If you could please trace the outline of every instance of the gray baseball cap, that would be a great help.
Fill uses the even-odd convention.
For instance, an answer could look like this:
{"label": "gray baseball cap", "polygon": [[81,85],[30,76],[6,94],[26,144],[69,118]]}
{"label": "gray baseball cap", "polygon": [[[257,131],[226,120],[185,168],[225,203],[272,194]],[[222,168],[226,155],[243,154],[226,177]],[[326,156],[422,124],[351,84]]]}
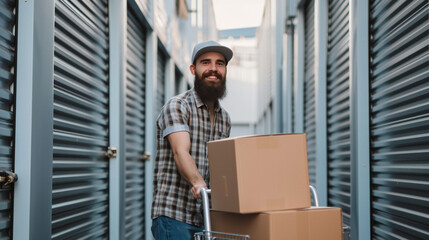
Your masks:
{"label": "gray baseball cap", "polygon": [[218,43],[214,41],[207,41],[199,43],[194,47],[192,55],[192,63],[195,64],[196,59],[203,54],[209,52],[216,52],[220,53],[225,57],[226,63],[228,63],[232,57],[233,53],[231,49]]}

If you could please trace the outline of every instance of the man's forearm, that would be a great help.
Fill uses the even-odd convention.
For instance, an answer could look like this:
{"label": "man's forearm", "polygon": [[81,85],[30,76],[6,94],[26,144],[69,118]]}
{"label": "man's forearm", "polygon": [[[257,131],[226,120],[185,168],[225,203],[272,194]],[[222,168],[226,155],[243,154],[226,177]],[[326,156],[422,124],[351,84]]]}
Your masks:
{"label": "man's forearm", "polygon": [[175,163],[181,176],[189,183],[192,185],[191,192],[195,198],[201,198],[200,192],[202,188],[206,188],[206,184],[199,171],[196,165],[195,161],[189,153],[191,142],[190,144],[190,140],[189,133],[184,131],[180,132],[176,132],[168,135],[168,139],[172,148]]}
{"label": "man's forearm", "polygon": [[204,180],[198,170],[194,160],[190,154],[186,152],[187,153],[179,153],[175,154],[174,158],[179,172],[184,179],[193,186],[197,184],[201,184]]}

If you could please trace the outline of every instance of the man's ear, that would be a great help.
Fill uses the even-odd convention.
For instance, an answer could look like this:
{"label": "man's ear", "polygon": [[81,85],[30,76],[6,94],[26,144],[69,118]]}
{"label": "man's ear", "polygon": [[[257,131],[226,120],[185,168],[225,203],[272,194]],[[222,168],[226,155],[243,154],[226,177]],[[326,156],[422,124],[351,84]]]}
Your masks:
{"label": "man's ear", "polygon": [[195,65],[191,64],[190,66],[190,70],[193,75],[195,75]]}

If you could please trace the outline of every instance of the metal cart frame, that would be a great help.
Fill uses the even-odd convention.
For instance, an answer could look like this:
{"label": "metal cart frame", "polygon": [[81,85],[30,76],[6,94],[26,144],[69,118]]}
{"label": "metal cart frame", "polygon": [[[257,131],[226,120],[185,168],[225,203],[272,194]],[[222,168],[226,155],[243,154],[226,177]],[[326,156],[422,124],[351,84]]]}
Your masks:
{"label": "metal cart frame", "polygon": [[[244,239],[242,240],[250,239],[250,235],[242,235],[230,233],[215,232],[211,230],[210,212],[209,197],[208,195],[211,194],[211,189],[201,189],[202,201],[203,208],[204,228],[204,232],[199,232],[194,235],[194,240],[215,240],[213,239],[221,240],[225,240]],[[314,186],[310,185],[309,187],[314,199],[314,203],[316,207],[319,207],[319,202],[316,190]]]}
{"label": "metal cart frame", "polygon": [[[204,227],[204,231],[202,232],[195,233],[194,238],[196,240],[225,240],[244,239],[242,240],[250,239],[250,235],[244,235],[229,233],[215,232],[211,230],[210,213],[209,194],[211,194],[211,189],[201,189],[201,194],[203,206]],[[312,193],[315,207],[319,207],[319,198],[317,194],[316,188],[310,184],[310,192]],[[349,240],[350,228],[346,226],[347,227],[343,227],[343,234],[344,240]]]}
{"label": "metal cart frame", "polygon": [[240,240],[240,239],[245,240],[250,239],[250,235],[242,235],[230,233],[216,232],[211,230],[210,211],[209,196],[207,195],[211,194],[211,189],[201,189],[202,203],[203,207],[204,229],[204,231],[195,233],[194,238],[196,240],[235,240],[233,239]]}

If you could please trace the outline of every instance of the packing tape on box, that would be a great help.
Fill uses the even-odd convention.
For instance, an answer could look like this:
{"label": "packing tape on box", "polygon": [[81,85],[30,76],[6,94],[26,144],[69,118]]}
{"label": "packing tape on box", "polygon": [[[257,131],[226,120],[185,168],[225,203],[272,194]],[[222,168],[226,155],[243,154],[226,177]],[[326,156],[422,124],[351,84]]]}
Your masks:
{"label": "packing tape on box", "polygon": [[228,183],[227,178],[226,176],[222,176],[222,178],[224,185],[224,193],[225,197],[228,197],[229,196],[228,189]]}

